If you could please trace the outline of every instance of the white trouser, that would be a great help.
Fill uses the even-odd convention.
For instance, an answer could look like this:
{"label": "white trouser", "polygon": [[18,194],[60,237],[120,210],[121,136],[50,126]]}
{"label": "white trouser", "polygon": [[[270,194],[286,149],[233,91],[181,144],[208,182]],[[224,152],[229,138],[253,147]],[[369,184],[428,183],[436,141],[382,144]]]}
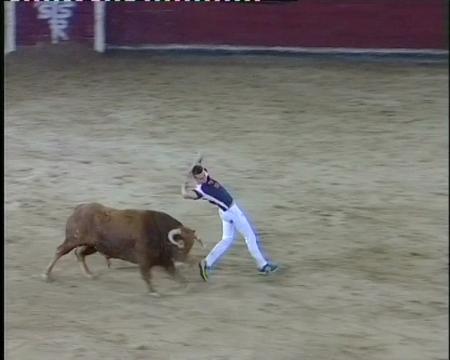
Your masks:
{"label": "white trouser", "polygon": [[213,266],[215,263],[225,252],[232,244],[235,238],[236,229],[245,239],[246,244],[251,255],[256,261],[258,268],[262,268],[267,262],[260,250],[258,245],[257,238],[247,219],[237,205],[234,204],[226,211],[219,209],[219,214],[222,220],[223,230],[222,240],[213,248],[206,258],[207,266]]}

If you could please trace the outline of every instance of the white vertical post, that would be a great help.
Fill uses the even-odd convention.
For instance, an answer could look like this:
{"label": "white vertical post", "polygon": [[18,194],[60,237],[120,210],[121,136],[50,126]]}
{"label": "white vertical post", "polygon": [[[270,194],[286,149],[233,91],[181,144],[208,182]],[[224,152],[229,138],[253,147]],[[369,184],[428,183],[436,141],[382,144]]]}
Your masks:
{"label": "white vertical post", "polygon": [[4,2],[5,10],[5,23],[4,46],[4,54],[12,52],[16,50],[16,22],[15,9],[16,3],[11,1]]}
{"label": "white vertical post", "polygon": [[94,4],[94,50],[100,52],[104,52],[106,47],[105,40],[105,7],[106,3],[103,1],[95,1]]}

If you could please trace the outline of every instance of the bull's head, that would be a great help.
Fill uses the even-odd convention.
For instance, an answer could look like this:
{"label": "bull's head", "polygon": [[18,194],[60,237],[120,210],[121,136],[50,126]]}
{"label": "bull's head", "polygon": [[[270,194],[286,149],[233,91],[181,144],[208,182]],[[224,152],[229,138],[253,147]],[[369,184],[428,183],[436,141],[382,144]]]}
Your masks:
{"label": "bull's head", "polygon": [[[180,228],[172,229],[168,234],[168,239],[172,244],[176,246],[180,249],[182,249],[181,253],[187,255],[191,249],[195,241],[198,241],[201,246],[204,247],[202,240],[197,236],[196,231],[185,226],[181,226]],[[177,241],[174,237],[178,235],[181,239]]]}

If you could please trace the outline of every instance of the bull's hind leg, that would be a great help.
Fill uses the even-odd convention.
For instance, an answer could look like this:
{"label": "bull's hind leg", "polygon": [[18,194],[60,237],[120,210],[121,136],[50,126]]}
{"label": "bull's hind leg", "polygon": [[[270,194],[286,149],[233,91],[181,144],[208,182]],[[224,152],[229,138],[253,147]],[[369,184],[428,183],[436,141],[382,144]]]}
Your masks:
{"label": "bull's hind leg", "polygon": [[176,281],[184,287],[187,287],[187,282],[185,278],[184,278],[176,267],[173,261],[171,263],[165,266],[165,268],[167,271],[173,278]]}
{"label": "bull's hind leg", "polygon": [[54,257],[52,261],[51,261],[43,275],[43,278],[47,281],[51,280],[51,272],[54,266],[59,259],[60,258],[71,251],[72,250],[77,246],[72,244],[66,240],[64,243],[58,246]]}
{"label": "bull's hind leg", "polygon": [[86,263],[85,257],[89,255],[93,254],[97,252],[96,248],[93,246],[88,246],[84,245],[79,247],[75,249],[75,254],[80,265],[82,271],[85,276],[91,279],[95,278],[94,277],[94,274],[91,272]]}
{"label": "bull's hind leg", "polygon": [[107,263],[107,267],[110,268],[111,266],[111,264],[110,257],[109,257],[105,255],[106,263]]}

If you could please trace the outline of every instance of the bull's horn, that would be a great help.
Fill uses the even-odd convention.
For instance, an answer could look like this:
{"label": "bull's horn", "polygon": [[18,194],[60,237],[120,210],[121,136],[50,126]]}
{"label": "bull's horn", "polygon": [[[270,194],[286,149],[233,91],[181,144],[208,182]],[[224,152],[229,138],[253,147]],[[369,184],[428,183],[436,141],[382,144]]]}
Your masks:
{"label": "bull's horn", "polygon": [[198,241],[202,248],[205,248],[203,241],[201,240],[202,239],[197,237],[196,240]]}
{"label": "bull's horn", "polygon": [[184,248],[184,242],[182,241],[176,241],[174,238],[175,235],[181,235],[181,229],[177,228],[169,231],[168,236],[169,241],[176,246],[180,248]]}

